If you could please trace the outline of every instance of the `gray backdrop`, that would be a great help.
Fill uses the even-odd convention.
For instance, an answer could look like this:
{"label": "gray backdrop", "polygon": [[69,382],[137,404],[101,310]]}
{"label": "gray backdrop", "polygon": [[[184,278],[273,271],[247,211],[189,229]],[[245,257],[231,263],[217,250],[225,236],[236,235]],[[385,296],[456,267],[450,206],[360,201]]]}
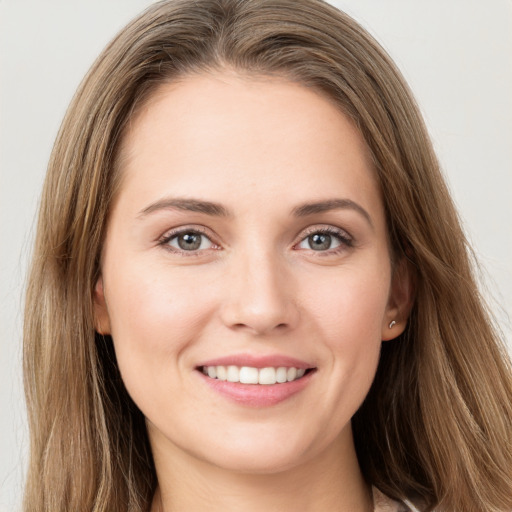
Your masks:
{"label": "gray backdrop", "polygon": [[[483,285],[487,288],[493,308],[511,346],[509,317],[512,312],[512,61],[512,2],[508,0],[423,0],[339,0],[334,3],[352,15],[374,34],[390,53],[404,73],[419,101],[469,236],[483,265]],[[0,457],[0,512],[15,511],[20,499],[27,444],[21,377],[21,344],[22,298],[27,260],[31,250],[35,211],[46,165],[54,138],[66,107],[79,81],[103,46],[127,21],[152,2],[148,0],[0,0],[0,343]]]}

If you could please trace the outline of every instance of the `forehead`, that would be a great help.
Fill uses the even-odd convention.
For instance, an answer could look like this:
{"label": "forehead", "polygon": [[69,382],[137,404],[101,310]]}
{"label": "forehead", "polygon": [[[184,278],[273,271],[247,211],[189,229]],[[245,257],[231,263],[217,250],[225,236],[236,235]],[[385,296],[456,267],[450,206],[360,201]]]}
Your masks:
{"label": "forehead", "polygon": [[153,188],[174,189],[181,194],[216,200],[226,195],[236,196],[261,193],[262,200],[266,192],[286,191],[298,201],[306,201],[312,197],[329,195],[329,190],[343,182],[353,195],[372,195],[364,201],[381,201],[368,149],[362,137],[350,119],[329,99],[315,90],[281,78],[248,76],[220,73],[187,76],[178,81],[160,86],[138,112],[125,134],[121,151],[122,189],[130,188],[143,197],[153,182]]}

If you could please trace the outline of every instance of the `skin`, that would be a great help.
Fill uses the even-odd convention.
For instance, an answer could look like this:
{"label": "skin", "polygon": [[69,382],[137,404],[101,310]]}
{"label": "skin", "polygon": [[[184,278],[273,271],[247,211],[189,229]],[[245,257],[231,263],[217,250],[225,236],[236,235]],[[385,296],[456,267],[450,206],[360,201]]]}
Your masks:
{"label": "skin", "polygon": [[[350,420],[367,394],[376,370],[382,340],[392,340],[404,330],[410,292],[407,272],[392,271],[383,204],[363,138],[351,123],[325,96],[283,79],[247,77],[224,71],[185,77],[181,81],[161,86],[133,121],[125,135],[121,152],[122,186],[113,206],[102,256],[102,275],[95,288],[96,330],[113,336],[118,363],[128,392],[145,415],[159,483],[152,510],[267,511],[372,510],[370,493],[362,478],[354,449]],[[316,369],[305,388],[289,399],[269,407],[250,407],[230,400],[209,388],[196,368],[200,362],[239,353],[255,355],[286,355],[306,361]],[[226,216],[166,206],[170,198],[213,202],[223,206]],[[169,234],[180,228],[204,232],[199,249],[185,252]],[[332,235],[329,249],[313,250],[308,237],[325,229],[338,230],[349,242]],[[297,215],[298,206],[336,199],[350,200],[350,205]]]}

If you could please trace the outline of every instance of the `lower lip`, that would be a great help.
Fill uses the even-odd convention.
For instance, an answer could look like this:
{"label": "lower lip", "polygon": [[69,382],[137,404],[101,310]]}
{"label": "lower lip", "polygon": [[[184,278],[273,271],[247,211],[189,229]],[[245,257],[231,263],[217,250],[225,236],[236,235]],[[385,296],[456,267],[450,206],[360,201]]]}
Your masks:
{"label": "lower lip", "polygon": [[288,399],[300,392],[307,386],[315,372],[312,370],[299,379],[285,383],[269,385],[247,384],[229,382],[211,378],[198,371],[198,374],[211,389],[223,396],[241,405],[253,407],[267,407],[275,405]]}

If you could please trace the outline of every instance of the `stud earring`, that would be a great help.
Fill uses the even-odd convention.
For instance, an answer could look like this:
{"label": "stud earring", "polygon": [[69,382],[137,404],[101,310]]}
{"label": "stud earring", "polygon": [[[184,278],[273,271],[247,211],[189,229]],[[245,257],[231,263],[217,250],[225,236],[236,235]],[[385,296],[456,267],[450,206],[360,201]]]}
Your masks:
{"label": "stud earring", "polygon": [[389,325],[389,329],[392,329],[395,324],[396,326],[396,321],[394,320],[392,321],[391,321]]}

